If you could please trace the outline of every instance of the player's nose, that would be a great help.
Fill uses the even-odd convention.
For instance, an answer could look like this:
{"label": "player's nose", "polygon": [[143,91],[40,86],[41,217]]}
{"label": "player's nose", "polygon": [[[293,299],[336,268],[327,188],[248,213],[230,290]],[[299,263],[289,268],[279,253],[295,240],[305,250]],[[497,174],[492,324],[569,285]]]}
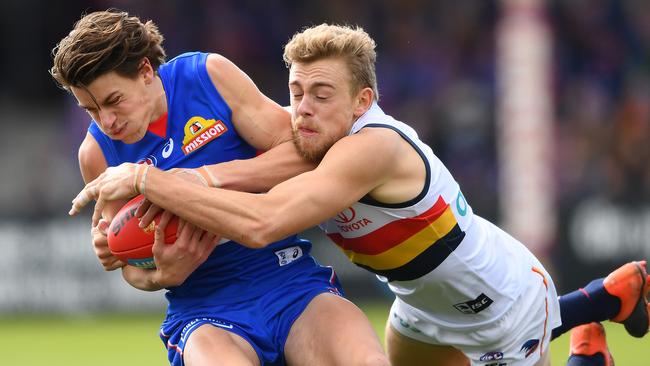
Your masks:
{"label": "player's nose", "polygon": [[115,125],[117,119],[115,113],[105,110],[100,110],[99,113],[99,117],[100,121],[97,121],[100,123],[104,130],[111,130]]}
{"label": "player's nose", "polygon": [[313,108],[312,104],[307,96],[304,96],[299,102],[296,108],[296,112],[298,116],[309,116],[313,115]]}

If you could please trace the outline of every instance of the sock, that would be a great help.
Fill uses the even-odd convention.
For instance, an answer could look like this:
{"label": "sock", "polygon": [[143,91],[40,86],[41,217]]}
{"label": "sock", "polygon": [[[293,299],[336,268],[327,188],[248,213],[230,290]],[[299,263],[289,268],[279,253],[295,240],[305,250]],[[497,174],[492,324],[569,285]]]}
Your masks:
{"label": "sock", "polygon": [[571,355],[567,361],[566,366],[605,366],[605,361],[604,357],[601,353],[597,353],[591,356],[579,355]]}
{"label": "sock", "polygon": [[590,282],[585,288],[577,290],[559,297],[560,309],[562,325],[552,330],[552,339],[554,339],[576,326],[596,321],[600,322],[614,317],[620,310],[621,303],[619,298],[608,293],[603,285],[604,277]]}

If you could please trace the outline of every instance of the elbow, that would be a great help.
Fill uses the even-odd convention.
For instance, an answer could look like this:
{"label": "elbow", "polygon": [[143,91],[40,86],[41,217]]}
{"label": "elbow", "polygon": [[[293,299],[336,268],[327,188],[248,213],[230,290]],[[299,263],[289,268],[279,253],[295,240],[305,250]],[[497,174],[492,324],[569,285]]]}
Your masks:
{"label": "elbow", "polygon": [[256,249],[260,249],[264,248],[270,244],[283,238],[283,237],[280,233],[279,226],[276,220],[266,219],[256,221],[256,223],[247,229],[243,236],[244,236],[242,244],[250,248]]}

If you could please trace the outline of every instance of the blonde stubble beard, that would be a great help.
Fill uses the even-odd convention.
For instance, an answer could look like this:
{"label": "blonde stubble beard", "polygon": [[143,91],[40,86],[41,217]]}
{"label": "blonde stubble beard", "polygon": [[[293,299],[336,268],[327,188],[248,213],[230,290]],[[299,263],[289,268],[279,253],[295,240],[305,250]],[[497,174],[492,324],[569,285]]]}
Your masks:
{"label": "blonde stubble beard", "polygon": [[297,117],[295,121],[292,124],[292,128],[293,142],[299,154],[304,158],[310,162],[315,163],[319,163],[323,158],[328,151],[334,144],[338,140],[330,138],[324,143],[320,144],[313,149],[307,149],[302,142],[299,134],[297,128],[303,124],[302,117]]}

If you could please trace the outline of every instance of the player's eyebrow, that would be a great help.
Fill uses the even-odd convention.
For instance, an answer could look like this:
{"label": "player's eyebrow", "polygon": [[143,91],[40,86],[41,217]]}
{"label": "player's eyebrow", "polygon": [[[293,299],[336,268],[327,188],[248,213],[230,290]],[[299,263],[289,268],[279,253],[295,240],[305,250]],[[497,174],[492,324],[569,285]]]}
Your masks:
{"label": "player's eyebrow", "polygon": [[325,82],[314,82],[316,83],[312,84],[312,89],[314,89],[322,87],[326,87],[330,88],[335,89],[335,87],[333,84]]}
{"label": "player's eyebrow", "polygon": [[109,100],[113,99],[114,96],[120,92],[117,89],[106,96],[102,102],[102,105],[108,104]]}
{"label": "player's eyebrow", "polygon": [[[335,86],[331,83],[326,82],[322,81],[318,81],[311,84],[308,86],[312,89],[315,89],[321,87],[328,87],[334,89],[335,89]],[[301,83],[296,80],[289,82],[289,86],[295,86],[302,87]]]}
{"label": "player's eyebrow", "polygon": [[[102,103],[103,104],[107,104],[109,100],[113,98],[113,96],[119,92],[118,90],[115,90],[105,97]],[[88,91],[87,91],[98,109],[101,109],[100,105],[95,98],[93,94]],[[78,103],[79,107],[86,109],[91,108],[88,106],[86,106],[80,103]]]}

